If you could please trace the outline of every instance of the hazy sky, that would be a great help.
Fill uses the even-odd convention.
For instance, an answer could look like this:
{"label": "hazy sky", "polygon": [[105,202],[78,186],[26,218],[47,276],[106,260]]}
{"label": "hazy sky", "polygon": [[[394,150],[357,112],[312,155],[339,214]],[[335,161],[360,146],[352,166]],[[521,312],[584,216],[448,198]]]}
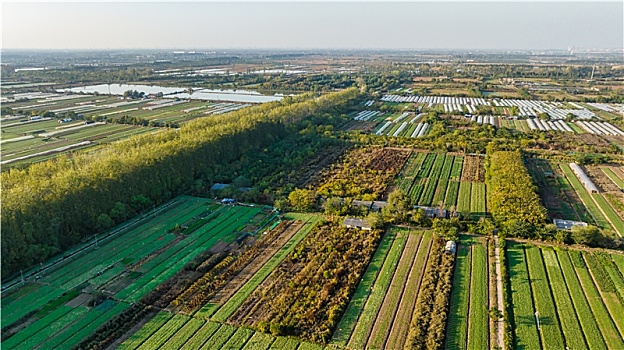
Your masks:
{"label": "hazy sky", "polygon": [[74,49],[156,48],[282,48],[287,49],[310,48],[365,48],[398,49],[452,48],[463,49],[564,49],[570,46],[586,48],[622,48],[624,44],[624,2],[617,1],[598,3],[562,2],[545,3],[527,2],[486,2],[336,3],[329,2],[313,3],[214,3],[165,3],[161,2],[119,3],[2,3],[2,48]]}

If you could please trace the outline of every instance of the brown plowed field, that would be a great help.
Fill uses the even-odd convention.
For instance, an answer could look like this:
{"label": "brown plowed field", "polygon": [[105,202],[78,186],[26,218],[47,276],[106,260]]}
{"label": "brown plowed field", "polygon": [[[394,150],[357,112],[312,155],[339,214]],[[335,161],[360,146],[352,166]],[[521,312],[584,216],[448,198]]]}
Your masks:
{"label": "brown plowed field", "polygon": [[474,182],[484,182],[485,171],[482,157],[478,156],[466,155],[464,159],[461,181]]}

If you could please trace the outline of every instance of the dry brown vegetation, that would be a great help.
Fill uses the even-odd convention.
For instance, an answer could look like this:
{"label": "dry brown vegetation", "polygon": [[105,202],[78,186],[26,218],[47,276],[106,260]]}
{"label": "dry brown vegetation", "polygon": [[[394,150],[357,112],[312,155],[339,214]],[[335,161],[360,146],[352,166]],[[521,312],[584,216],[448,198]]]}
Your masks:
{"label": "dry brown vegetation", "polygon": [[463,169],[461,177],[461,181],[476,182],[485,182],[485,170],[482,157],[468,155],[464,157]]}
{"label": "dry brown vegetation", "polygon": [[318,187],[318,193],[325,196],[351,197],[357,199],[372,200],[381,198],[394,177],[402,168],[404,164],[411,154],[410,150],[390,148],[357,148],[346,152],[340,160],[322,172]]}

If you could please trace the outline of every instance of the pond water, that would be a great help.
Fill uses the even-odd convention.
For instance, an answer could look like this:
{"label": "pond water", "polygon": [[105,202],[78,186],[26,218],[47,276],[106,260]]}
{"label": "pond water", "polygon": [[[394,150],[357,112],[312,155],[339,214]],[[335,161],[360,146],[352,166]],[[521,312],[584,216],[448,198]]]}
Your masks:
{"label": "pond water", "polygon": [[160,92],[164,94],[170,94],[178,92],[182,92],[186,90],[185,88],[167,87],[126,84],[100,84],[98,85],[94,85],[64,89],[59,91],[70,91],[76,93],[80,93],[80,92],[93,94],[94,93],[104,94],[121,95],[126,91],[131,90],[145,93],[146,94],[156,94]]}
{"label": "pond water", "polygon": [[255,91],[247,90],[220,90],[202,89],[196,90],[191,94],[187,93],[188,88],[166,87],[141,85],[121,84],[101,84],[60,90],[61,92],[70,91],[76,93],[92,93],[121,95],[128,90],[134,90],[148,94],[155,94],[162,92],[165,97],[172,98],[206,100],[236,102],[249,103],[263,103],[281,100],[283,96],[267,96]]}
{"label": "pond water", "polygon": [[244,90],[216,90],[204,89],[202,90],[195,91],[191,94],[186,92],[173,94],[165,97],[174,98],[191,99],[234,102],[251,103],[262,103],[282,100],[283,96],[266,96],[254,91]]}

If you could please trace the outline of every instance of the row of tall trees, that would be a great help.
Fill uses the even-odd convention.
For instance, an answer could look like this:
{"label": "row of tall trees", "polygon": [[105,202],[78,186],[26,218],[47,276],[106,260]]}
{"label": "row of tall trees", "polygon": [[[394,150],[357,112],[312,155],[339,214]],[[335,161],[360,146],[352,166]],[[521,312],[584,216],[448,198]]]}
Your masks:
{"label": "row of tall trees", "polygon": [[55,160],[34,164],[24,170],[12,169],[2,173],[2,217],[2,273],[6,276],[29,267],[71,247],[83,239],[123,221],[154,204],[161,203],[193,188],[198,180],[209,183],[219,176],[218,169],[240,158],[243,153],[256,149],[260,151],[286,134],[286,124],[293,123],[312,115],[334,111],[358,97],[356,88],[315,98],[308,95],[253,107],[220,116],[195,120],[176,130],[167,130],[156,134],[140,135],[109,145],[97,152],[60,157]]}
{"label": "row of tall trees", "polygon": [[525,238],[531,238],[537,228],[544,226],[547,218],[546,210],[542,205],[530,175],[524,165],[521,151],[493,151],[488,147],[486,171],[486,183],[488,187],[487,196],[487,201],[494,220],[504,233],[510,236],[519,236]]}

